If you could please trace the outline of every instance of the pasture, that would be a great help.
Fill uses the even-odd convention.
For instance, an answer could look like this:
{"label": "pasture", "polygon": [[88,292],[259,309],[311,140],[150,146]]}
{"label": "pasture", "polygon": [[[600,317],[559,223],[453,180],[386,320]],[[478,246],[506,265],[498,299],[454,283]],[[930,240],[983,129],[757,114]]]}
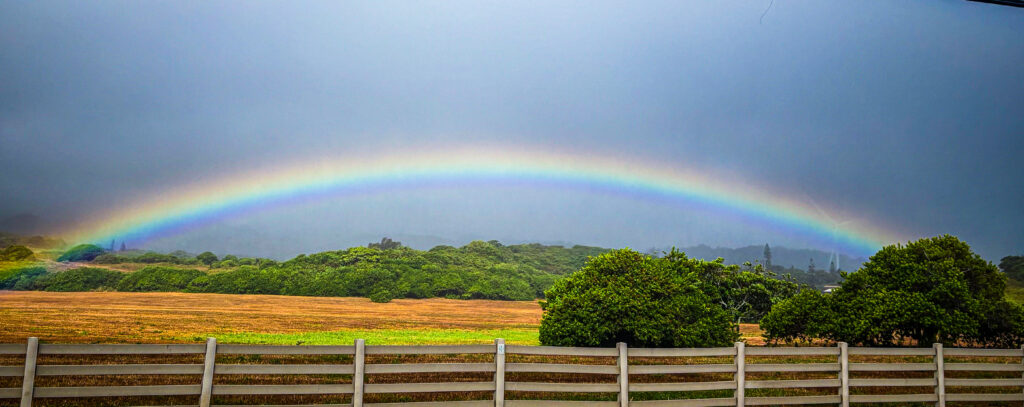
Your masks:
{"label": "pasture", "polygon": [[0,291],[0,343],[18,343],[33,335],[48,343],[176,343],[205,341],[206,336],[215,335],[227,342],[289,344],[350,344],[355,337],[364,338],[375,344],[434,344],[491,343],[495,337],[506,337],[510,343],[536,344],[541,311],[536,301],[450,300],[446,299],[398,300],[382,304],[359,298],[302,297],[296,296],[96,292],[71,293]]}

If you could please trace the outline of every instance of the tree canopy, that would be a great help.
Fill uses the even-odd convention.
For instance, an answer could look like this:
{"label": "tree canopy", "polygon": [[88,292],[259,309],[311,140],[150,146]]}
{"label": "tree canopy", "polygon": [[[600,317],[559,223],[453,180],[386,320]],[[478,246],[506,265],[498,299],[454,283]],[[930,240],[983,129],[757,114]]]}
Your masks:
{"label": "tree canopy", "polygon": [[12,245],[0,250],[0,261],[19,261],[34,260],[34,253],[28,248],[22,245]]}
{"label": "tree canopy", "polygon": [[58,257],[57,261],[64,262],[70,262],[91,261],[106,252],[106,250],[94,244],[81,244],[71,248]]}
{"label": "tree canopy", "polygon": [[618,342],[626,342],[633,346],[666,347],[693,347],[728,346],[739,337],[736,323],[746,316],[758,316],[769,309],[773,303],[796,292],[796,283],[771,279],[760,267],[744,270],[737,266],[725,266],[721,259],[711,262],[687,258],[685,254],[674,249],[661,258],[654,258],[629,249],[621,249],[593,258],[582,269],[562,280],[545,292],[544,311],[540,329],[541,344],[561,346],[611,346]]}
{"label": "tree canopy", "polygon": [[1019,346],[1024,336],[1024,309],[1004,299],[1006,278],[994,265],[972,252],[969,246],[955,237],[946,235],[914,241],[904,246],[899,244],[884,247],[857,271],[843,275],[845,279],[831,294],[804,293],[781,303],[762,320],[761,325],[768,338],[774,340],[790,340],[813,337],[864,345],[929,345],[936,342],[981,344],[1001,346]]}

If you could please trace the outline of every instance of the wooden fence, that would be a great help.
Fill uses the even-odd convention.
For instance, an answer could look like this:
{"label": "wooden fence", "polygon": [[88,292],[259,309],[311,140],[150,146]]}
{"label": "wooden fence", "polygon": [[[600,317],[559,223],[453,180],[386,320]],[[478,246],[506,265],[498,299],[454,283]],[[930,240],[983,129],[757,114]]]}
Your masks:
{"label": "wooden fence", "polygon": [[[209,406],[213,396],[244,395],[350,395],[350,403],[333,406],[421,407],[447,405],[464,407],[603,406],[731,406],[874,403],[935,403],[938,407],[954,401],[1024,401],[1024,363],[1024,349],[1013,349],[933,348],[871,348],[849,347],[843,342],[834,347],[745,347],[742,342],[725,348],[630,348],[621,343],[615,348],[588,348],[506,345],[500,338],[492,345],[427,346],[366,346],[360,338],[351,346],[283,346],[219,344],[211,337],[206,344],[125,344],[40,344],[36,338],[29,338],[26,344],[0,344],[1,355],[24,355],[24,366],[0,366],[0,376],[21,377],[22,388],[0,388],[0,399],[20,399],[22,407],[32,406],[33,399],[144,396],[195,396],[199,406]],[[195,375],[201,377],[196,384],[63,387],[36,387],[37,376],[92,376],[96,375]],[[204,355],[204,364],[114,364],[74,365],[36,364],[39,355],[189,355]],[[214,385],[214,375],[343,375],[352,381],[334,384]],[[216,364],[217,355],[349,355],[351,364]],[[435,392],[494,392],[490,400],[430,402],[364,403],[364,395],[383,393],[431,393]],[[460,373],[464,372],[492,374],[493,380],[434,383],[366,383],[366,375],[402,373]],[[494,355],[492,361],[483,363],[366,363],[367,355],[482,355]],[[574,383],[506,381],[506,374],[526,372],[583,375],[607,375],[609,383]],[[517,391],[552,396],[561,393],[604,393],[618,401],[506,400],[506,395]],[[650,382],[638,379],[645,375],[663,375],[671,380],[678,374],[713,373],[730,380]],[[824,394],[763,397],[746,397],[748,389],[824,389]],[[660,392],[671,395],[712,391],[729,396],[664,400],[629,400],[641,393]],[[556,363],[506,363],[506,355],[533,355],[534,360],[580,360],[588,358],[608,358],[608,364]],[[820,378],[789,380],[751,380],[764,372],[815,372]],[[927,378],[871,378],[862,372],[918,372]],[[985,378],[946,378],[946,372],[1002,372]],[[947,388],[1003,388],[1002,393],[946,393]],[[909,358],[917,362],[850,363],[851,356],[889,361],[897,357]],[[862,387],[881,388],[884,394],[851,394],[851,390]],[[929,390],[912,394],[884,391],[897,387]],[[664,363],[673,358],[690,358],[698,363]],[[969,360],[961,363],[946,363],[948,359]]]}

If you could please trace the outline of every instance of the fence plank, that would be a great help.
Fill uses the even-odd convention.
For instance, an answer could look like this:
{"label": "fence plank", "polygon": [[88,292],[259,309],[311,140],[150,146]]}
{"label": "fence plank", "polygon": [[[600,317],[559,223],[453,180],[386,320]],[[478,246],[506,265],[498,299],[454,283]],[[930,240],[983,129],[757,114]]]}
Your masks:
{"label": "fence plank", "polygon": [[802,379],[800,380],[767,380],[747,381],[745,387],[747,389],[778,388],[808,388],[831,387],[840,387],[841,384],[839,379]]}
{"label": "fence plank", "polygon": [[1024,365],[1017,363],[1012,364],[1008,363],[945,363],[944,367],[946,371],[1001,371],[1024,372]]}
{"label": "fence plank", "polygon": [[407,364],[365,364],[365,374],[384,374],[407,373],[423,373],[446,372],[494,372],[497,366],[492,363],[411,363]]}
{"label": "fence plank", "polygon": [[32,402],[34,395],[34,381],[36,373],[36,366],[39,347],[38,338],[34,337],[29,337],[26,342],[25,353],[24,370],[22,378],[22,388],[20,404],[21,407],[31,407]]}
{"label": "fence plank", "polygon": [[900,402],[936,402],[937,398],[935,394],[896,394],[892,395],[851,395],[851,403],[877,403]]}
{"label": "fence plank", "polygon": [[[0,377],[22,377],[24,374],[24,366],[0,366]],[[37,370],[37,376],[39,373]]]}
{"label": "fence plank", "polygon": [[988,349],[966,348],[951,348],[943,351],[946,356],[965,356],[988,357],[1020,357],[1024,356],[1024,352],[1020,349]]}
{"label": "fence plank", "polygon": [[505,342],[503,338],[499,338],[495,340],[494,377],[495,388],[494,399],[494,407],[504,407],[505,379],[506,361],[505,350]]}
{"label": "fence plank", "polygon": [[938,381],[934,378],[912,378],[908,379],[904,378],[889,378],[867,379],[859,379],[861,378],[850,379],[850,386],[853,387],[933,387],[937,385]]}
{"label": "fence plank", "polygon": [[415,354],[419,355],[424,354],[486,354],[493,353],[494,349],[492,345],[427,345],[405,346],[383,345],[378,345],[374,346],[365,346],[365,355],[394,355]]}
{"label": "fence plank", "polygon": [[12,398],[16,399],[21,397],[22,388],[0,388],[0,399],[7,398]]}
{"label": "fence plank", "polygon": [[178,374],[199,375],[203,373],[204,366],[197,364],[126,364],[122,365],[43,365],[37,366],[36,376],[68,376],[72,375],[79,376],[110,375],[163,375]]}
{"label": "fence plank", "polygon": [[209,407],[211,400],[213,387],[213,383],[215,371],[215,363],[217,352],[217,343],[215,338],[209,337],[206,344],[206,352],[204,358],[204,369],[201,383],[202,387],[199,402],[199,407]]}
{"label": "fence plank", "polygon": [[660,400],[638,401],[632,401],[631,404],[634,407],[717,407],[734,406],[736,403],[734,398],[711,398],[707,399],[696,399],[674,400]]}
{"label": "fence plank", "polygon": [[[629,374],[675,374],[698,373],[732,373],[736,372],[736,364],[708,364],[704,365],[629,365]],[[751,367],[758,365],[747,365],[746,367],[748,372],[753,371],[777,371],[769,368],[765,370],[752,370]],[[789,365],[761,365],[764,366],[801,366],[794,364]],[[580,365],[565,365],[568,366],[575,366],[580,367]],[[587,366],[590,367],[605,367],[603,366]]]}
{"label": "fence plank", "polygon": [[506,406],[511,407],[618,407],[618,401],[563,401],[541,400],[506,400]]}
{"label": "fence plank", "polygon": [[858,347],[850,347],[848,350],[850,355],[862,355],[885,356],[933,356],[934,352],[932,348],[880,348]]}
{"label": "fence plank", "polygon": [[749,398],[746,405],[752,406],[761,405],[782,405],[805,404],[834,404],[840,402],[840,396],[836,395],[828,395],[824,396],[799,396],[777,397],[753,397]]}
{"label": "fence plank", "polygon": [[251,345],[221,344],[218,348],[218,354],[248,354],[271,355],[351,355],[355,353],[354,346],[322,345],[301,346],[295,345]]}
{"label": "fence plank", "polygon": [[[841,369],[841,363],[793,363],[771,364],[753,364],[749,363],[745,365],[745,372],[839,372]],[[700,366],[714,366],[712,365],[697,365]]]}
{"label": "fence plank", "polygon": [[25,344],[0,344],[0,355],[24,355],[26,352],[26,348]]}
{"label": "fence plank", "polygon": [[628,348],[628,356],[635,357],[701,357],[724,356],[734,356],[736,351],[735,347],[722,347],[718,348]]}
{"label": "fence plank", "polygon": [[1009,394],[987,393],[951,393],[947,395],[947,401],[1024,401],[1024,394],[1017,394],[1013,393]]}
{"label": "fence plank", "polygon": [[[508,372],[523,372],[546,373],[573,373],[596,374],[606,374],[611,375],[618,374],[618,368],[614,365],[590,365],[568,364],[542,363],[507,363],[505,370]],[[630,366],[630,374],[635,366]]]}
{"label": "fence plank", "polygon": [[207,346],[199,344],[40,344],[39,349],[39,355],[114,355],[165,354],[203,354]]}
{"label": "fence plank", "polygon": [[858,372],[863,371],[935,371],[937,367],[935,363],[850,363],[849,369],[851,372],[856,371]]}
{"label": "fence plank", "polygon": [[708,381],[704,382],[680,382],[658,383],[631,383],[628,389],[633,392],[692,391],[723,390],[735,389],[737,383],[733,381]]}
{"label": "fence plank", "polygon": [[826,356],[839,354],[839,349],[832,347],[752,347],[747,350],[747,356],[794,356],[815,355]]}
{"label": "fence plank", "polygon": [[506,353],[511,354],[534,355],[563,356],[598,356],[617,357],[619,352],[614,348],[600,348],[578,347],[535,346],[513,345],[506,345]]}
{"label": "fence plank", "polygon": [[[260,407],[352,407],[352,404],[297,404],[277,405],[273,405],[261,404]],[[252,404],[237,405],[233,405],[217,404],[216,407],[252,407]],[[182,406],[160,406],[163,407],[197,407],[193,405],[188,405]]]}
{"label": "fence plank", "polygon": [[348,394],[353,393],[353,388],[352,384],[313,384],[291,385],[227,385],[219,384],[213,388],[213,395],[303,395],[326,394]]}
{"label": "fence plank", "polygon": [[355,339],[354,344],[354,359],[353,363],[354,367],[353,382],[353,390],[352,403],[353,407],[363,407],[363,397],[365,389],[365,341],[362,339]]}
{"label": "fence plank", "polygon": [[1024,385],[1024,380],[1017,378],[1013,378],[1011,379],[946,379],[945,382],[946,386],[969,387],[1016,387]]}
{"label": "fence plank", "polygon": [[141,386],[99,386],[77,387],[42,387],[36,388],[35,397],[40,398],[73,397],[110,397],[133,396],[156,396],[189,395],[197,396],[201,394],[201,385],[163,385]]}
{"label": "fence plank", "polygon": [[354,365],[324,364],[283,364],[279,365],[249,364],[218,364],[216,367],[216,374],[226,374],[230,375],[247,374],[354,374]]}
{"label": "fence plank", "polygon": [[376,384],[364,384],[364,391],[366,394],[379,393],[399,393],[454,392],[487,391],[495,391],[495,384],[492,382],[445,382],[443,383],[398,383]]}
{"label": "fence plank", "polygon": [[[506,382],[505,386],[507,391],[523,391],[546,392],[576,392],[587,393],[591,392],[608,393],[616,393],[620,390],[618,384],[612,383],[553,383],[531,382]],[[616,406],[619,403],[615,402]]]}
{"label": "fence plank", "polygon": [[[452,401],[430,402],[397,402],[375,403],[366,403],[365,406],[370,407],[492,407],[492,400],[473,400],[471,401]],[[321,407],[321,405],[310,406],[313,407]]]}

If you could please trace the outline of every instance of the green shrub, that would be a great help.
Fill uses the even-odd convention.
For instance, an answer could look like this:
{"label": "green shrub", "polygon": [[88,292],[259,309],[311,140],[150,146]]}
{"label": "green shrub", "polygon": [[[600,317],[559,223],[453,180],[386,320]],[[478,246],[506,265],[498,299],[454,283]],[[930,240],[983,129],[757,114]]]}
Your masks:
{"label": "green shrub", "polygon": [[73,247],[58,257],[57,261],[64,262],[70,262],[91,261],[106,251],[104,249],[96,245],[90,244],[81,244]]}
{"label": "green shrub", "polygon": [[125,275],[124,273],[106,269],[82,267],[52,274],[44,280],[37,281],[35,289],[56,292],[73,292],[92,291],[102,289],[113,290]]}
{"label": "green shrub", "polygon": [[159,292],[182,291],[189,287],[190,283],[197,278],[207,275],[201,271],[190,269],[180,269],[168,267],[154,266],[149,266],[137,271],[129,274],[122,279],[117,285],[117,291],[142,292]]}
{"label": "green shrub", "polygon": [[101,264],[118,264],[132,261],[122,256],[111,253],[105,253],[98,256],[92,260],[92,263]]}
{"label": "green shrub", "polygon": [[917,240],[904,246],[898,244],[884,247],[857,271],[844,275],[845,279],[831,295],[801,295],[776,307],[762,320],[769,340],[790,340],[800,337],[814,337],[860,345],[905,345],[926,346],[936,342],[1015,347],[1024,342],[1024,309],[1004,299],[1006,278],[995,266],[972,252],[967,244],[951,235]]}
{"label": "green shrub", "polygon": [[0,272],[0,289],[7,290],[7,289],[16,290],[30,290],[36,280],[47,273],[46,268],[39,266],[31,266],[29,267],[19,267],[7,269]]}
{"label": "green shrub", "polygon": [[790,342],[800,340],[805,341],[823,334],[819,330],[825,326],[825,321],[834,319],[824,294],[816,290],[810,289],[800,292],[795,296],[782,301],[774,306],[768,314],[759,323],[765,337],[773,341],[780,341]]}
{"label": "green shrub", "polygon": [[704,262],[679,256],[657,259],[624,248],[590,259],[582,269],[559,281],[545,293],[547,299],[542,305],[544,312],[540,328],[540,342],[545,345],[564,346],[614,346],[618,341],[639,347],[700,347],[729,346],[739,337],[731,315],[712,301],[703,290],[702,283],[697,276],[697,270]]}
{"label": "green shrub", "polygon": [[210,266],[214,263],[218,261],[217,257],[213,252],[206,251],[196,256],[196,260],[197,260],[203,264]]}
{"label": "green shrub", "polygon": [[234,294],[281,294],[282,283],[276,279],[274,274],[268,271],[261,271],[249,266],[244,266],[235,270],[227,271],[215,274],[202,276],[195,279],[190,283],[187,290],[191,292],[221,293]]}
{"label": "green shrub", "polygon": [[387,303],[389,302],[394,298],[391,292],[385,288],[379,287],[369,294],[369,298],[372,302],[377,303]]}
{"label": "green shrub", "polygon": [[19,261],[34,260],[34,253],[28,248],[21,245],[11,245],[0,251],[0,261]]}

